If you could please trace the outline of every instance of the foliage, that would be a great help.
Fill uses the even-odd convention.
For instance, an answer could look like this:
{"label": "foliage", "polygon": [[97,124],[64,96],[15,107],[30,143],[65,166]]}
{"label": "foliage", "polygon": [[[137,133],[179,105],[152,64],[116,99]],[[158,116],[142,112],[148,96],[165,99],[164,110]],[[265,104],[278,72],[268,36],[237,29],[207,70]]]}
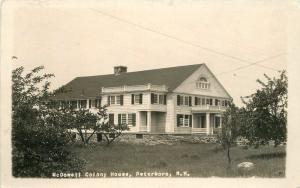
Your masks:
{"label": "foliage", "polygon": [[[114,124],[109,121],[108,120],[108,116],[105,108],[101,113],[102,117],[104,117],[104,121],[100,124],[100,129],[102,133],[105,137],[106,138],[107,146],[108,146],[117,138],[122,135],[123,131],[128,130],[130,130],[129,129],[128,125],[124,124]],[[109,137],[109,135],[114,135],[111,137]]]}
{"label": "foliage", "polygon": [[66,135],[66,130],[62,127],[59,126],[61,119],[58,118],[58,113],[49,109],[46,102],[51,94],[49,91],[50,82],[48,80],[55,75],[51,74],[40,74],[40,71],[45,68],[41,66],[34,69],[29,73],[24,75],[24,68],[20,67],[14,70],[12,74],[12,145],[13,149],[12,153],[13,175],[17,177],[50,177],[52,172],[80,171],[83,169],[84,161],[80,160],[69,151],[69,146],[70,140]]}
{"label": "foliage", "polygon": [[[76,129],[80,137],[82,142],[86,145],[88,144],[91,137],[97,133],[100,133],[105,136],[107,145],[110,145],[115,139],[121,135],[124,130],[130,130],[126,124],[118,125],[112,124],[109,120],[107,112],[107,106],[100,106],[99,108],[91,109],[72,109],[68,107],[60,109],[58,112],[60,112],[63,119],[60,124],[69,130]],[[113,137],[109,137],[109,135],[113,135]]]}
{"label": "foliage", "polygon": [[255,93],[250,96],[242,98],[245,105],[246,105],[243,111],[243,120],[241,124],[241,134],[249,140],[249,144],[257,147],[260,145],[266,144],[270,141],[274,141],[276,147],[281,143],[286,141],[287,109],[287,88],[288,80],[285,71],[282,71],[279,78],[271,78],[266,75],[264,75],[266,79],[266,83],[258,79],[257,82],[261,85],[261,89],[258,89]]}
{"label": "foliage", "polygon": [[239,135],[239,110],[233,103],[230,103],[229,106],[223,115],[222,122],[222,132],[221,130],[218,136],[218,140],[221,144],[224,149],[225,151],[226,149],[228,162],[230,165],[231,161],[230,152],[230,148],[234,145],[236,140]]}

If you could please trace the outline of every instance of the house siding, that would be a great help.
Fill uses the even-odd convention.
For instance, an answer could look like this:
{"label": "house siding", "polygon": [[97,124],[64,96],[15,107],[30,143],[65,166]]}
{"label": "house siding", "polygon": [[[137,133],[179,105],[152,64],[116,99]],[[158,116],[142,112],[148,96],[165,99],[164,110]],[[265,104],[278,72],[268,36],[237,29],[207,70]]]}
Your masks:
{"label": "house siding", "polygon": [[[190,127],[177,127],[177,114],[191,115],[199,113],[200,114],[210,114],[210,128],[214,125],[214,114],[221,114],[223,109],[218,108],[210,108],[215,106],[215,99],[224,100],[230,100],[230,96],[219,82],[205,65],[197,68],[179,84],[171,90],[167,90],[168,85],[151,85],[151,83],[147,83],[146,85],[131,85],[126,87],[121,85],[116,88],[102,88],[98,97],[101,98],[101,107],[108,104],[108,96],[117,95],[123,95],[123,104],[108,105],[107,109],[107,114],[114,114],[114,122],[118,123],[118,114],[125,114],[136,113],[136,126],[130,126],[130,130],[124,132],[131,133],[147,132],[151,133],[184,134],[192,134],[194,128]],[[166,95],[166,104],[151,104],[151,93]],[[200,89],[196,87],[196,83],[200,76],[207,77],[210,85],[209,89]],[[202,106],[195,106],[195,97],[208,99],[212,99],[212,106]],[[188,96],[191,103],[191,105],[177,105],[177,95]],[[142,94],[142,104],[132,104],[132,94]],[[147,120],[149,117],[151,111],[151,118],[148,122],[149,124],[151,121],[151,126],[147,125]],[[93,108],[95,105],[95,96],[91,101]],[[88,96],[85,100],[89,100]],[[86,107],[89,107],[88,103]]]}

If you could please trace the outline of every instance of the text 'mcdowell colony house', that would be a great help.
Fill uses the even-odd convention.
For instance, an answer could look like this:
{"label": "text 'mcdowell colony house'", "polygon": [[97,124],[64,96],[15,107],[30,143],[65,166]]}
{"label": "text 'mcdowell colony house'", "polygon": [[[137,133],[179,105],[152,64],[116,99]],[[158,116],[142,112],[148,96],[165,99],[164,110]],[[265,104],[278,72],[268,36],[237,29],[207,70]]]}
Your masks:
{"label": "text 'mcdowell colony house'", "polygon": [[82,77],[78,77],[67,83],[64,87],[65,92],[57,93],[53,99],[58,101],[62,104],[68,104],[75,108],[93,109],[104,105],[108,105],[107,110],[109,117],[109,121],[115,124],[122,123],[128,124],[130,130],[123,133],[140,134],[204,134],[209,135],[217,133],[220,129],[222,125],[222,114],[226,109],[231,101],[231,97],[222,85],[205,64],[197,64],[191,65],[165,68],[132,72],[127,72],[127,67],[123,66],[114,66],[114,74]]}

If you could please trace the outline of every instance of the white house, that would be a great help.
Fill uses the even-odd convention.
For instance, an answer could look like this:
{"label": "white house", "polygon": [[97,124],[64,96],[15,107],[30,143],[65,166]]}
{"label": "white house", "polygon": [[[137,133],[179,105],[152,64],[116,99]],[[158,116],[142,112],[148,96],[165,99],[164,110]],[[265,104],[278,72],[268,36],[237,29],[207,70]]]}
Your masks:
{"label": "white house", "polygon": [[134,72],[127,72],[127,67],[121,66],[114,67],[114,74],[83,77],[78,77],[68,83],[63,87],[66,92],[58,93],[55,96],[55,100],[59,100],[63,104],[68,103],[77,108],[94,108],[100,105],[109,104],[107,111],[109,115],[109,120],[114,123],[127,123],[131,129],[127,132],[139,134],[213,134],[222,126],[221,121],[222,115],[232,98],[205,64],[191,65],[149,70]]}

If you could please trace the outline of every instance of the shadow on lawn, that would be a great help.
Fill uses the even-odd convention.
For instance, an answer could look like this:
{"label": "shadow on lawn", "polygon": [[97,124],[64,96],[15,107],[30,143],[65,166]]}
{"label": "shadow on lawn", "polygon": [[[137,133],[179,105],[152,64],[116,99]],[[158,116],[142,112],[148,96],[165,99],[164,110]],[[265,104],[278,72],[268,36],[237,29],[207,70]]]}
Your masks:
{"label": "shadow on lawn", "polygon": [[283,150],[282,152],[271,153],[261,154],[251,155],[244,158],[248,159],[266,159],[279,158],[283,158],[287,155],[286,154]]}

